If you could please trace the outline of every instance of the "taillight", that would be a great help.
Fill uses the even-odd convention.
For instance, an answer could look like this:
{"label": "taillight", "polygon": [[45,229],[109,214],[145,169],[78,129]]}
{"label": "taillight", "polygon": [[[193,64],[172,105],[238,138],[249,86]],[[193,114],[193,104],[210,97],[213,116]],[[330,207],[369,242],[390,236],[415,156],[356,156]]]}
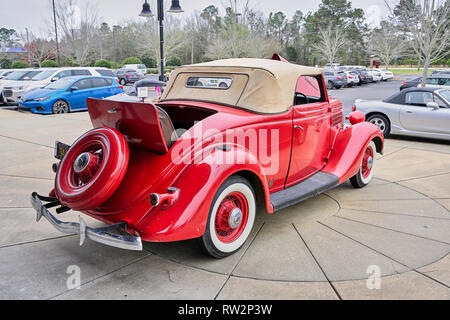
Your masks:
{"label": "taillight", "polygon": [[356,105],[354,105],[353,104],[352,109],[353,112],[356,111]]}
{"label": "taillight", "polygon": [[361,78],[365,78],[365,76],[363,75],[361,75]]}
{"label": "taillight", "polygon": [[401,85],[405,85],[406,83],[407,82],[402,82]]}
{"label": "taillight", "polygon": [[131,77],[131,74],[126,74],[126,77]]}
{"label": "taillight", "polygon": [[123,86],[121,85],[117,86],[121,89],[123,89]]}
{"label": "taillight", "polygon": [[352,79],[352,76],[348,76],[349,79]]}
{"label": "taillight", "polygon": [[343,78],[339,77],[335,77],[338,79],[336,80],[341,80]]}

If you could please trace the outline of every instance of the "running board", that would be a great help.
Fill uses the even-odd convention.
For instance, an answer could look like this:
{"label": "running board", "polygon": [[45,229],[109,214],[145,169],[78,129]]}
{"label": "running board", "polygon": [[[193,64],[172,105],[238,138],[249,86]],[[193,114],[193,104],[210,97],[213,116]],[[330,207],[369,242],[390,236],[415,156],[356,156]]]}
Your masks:
{"label": "running board", "polygon": [[337,176],[320,171],[312,176],[302,181],[297,184],[285,189],[274,193],[270,195],[270,200],[274,208],[274,212],[296,204],[310,198],[318,195],[339,185],[339,179]]}

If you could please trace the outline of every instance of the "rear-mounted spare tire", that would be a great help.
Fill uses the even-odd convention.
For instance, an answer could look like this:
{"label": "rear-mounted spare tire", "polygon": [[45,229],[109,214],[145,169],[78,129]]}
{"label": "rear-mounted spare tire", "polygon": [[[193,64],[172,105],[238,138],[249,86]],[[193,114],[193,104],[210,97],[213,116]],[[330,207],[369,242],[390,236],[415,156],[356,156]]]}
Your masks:
{"label": "rear-mounted spare tire", "polygon": [[128,166],[129,158],[129,151],[128,144],[123,135],[117,130],[110,128],[98,128],[90,131],[81,136],[71,147],[63,159],[58,167],[55,183],[55,191],[60,202],[64,205],[76,210],[88,210],[98,207],[108,200],[117,189],[122,181]]}

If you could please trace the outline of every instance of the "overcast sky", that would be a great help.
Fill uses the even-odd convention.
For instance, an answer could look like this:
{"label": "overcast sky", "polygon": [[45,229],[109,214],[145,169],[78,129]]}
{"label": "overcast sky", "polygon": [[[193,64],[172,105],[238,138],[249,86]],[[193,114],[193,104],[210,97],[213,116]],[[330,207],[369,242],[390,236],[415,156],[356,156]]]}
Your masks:
{"label": "overcast sky", "polygon": [[[0,27],[14,28],[19,32],[24,32],[26,28],[36,33],[45,33],[50,29],[49,22],[51,15],[51,11],[50,0],[0,0]],[[141,10],[144,0],[74,0],[81,9],[88,1],[97,7],[101,21],[105,21],[111,25],[120,23],[130,19],[145,19],[137,17]],[[318,7],[320,0],[251,0],[251,6],[262,11],[267,15],[271,12],[282,11],[290,18],[296,10],[300,10],[304,13],[311,11],[315,11]],[[380,17],[386,16],[386,9],[384,4],[384,0],[352,0],[353,7],[363,8],[370,23],[377,23]],[[211,4],[216,5],[224,14],[224,4],[227,0],[180,0],[180,4],[185,13],[177,15],[180,17],[191,14],[196,10],[200,11],[204,8]],[[156,13],[156,0],[149,0],[153,12]],[[244,1],[238,0],[239,3]]]}

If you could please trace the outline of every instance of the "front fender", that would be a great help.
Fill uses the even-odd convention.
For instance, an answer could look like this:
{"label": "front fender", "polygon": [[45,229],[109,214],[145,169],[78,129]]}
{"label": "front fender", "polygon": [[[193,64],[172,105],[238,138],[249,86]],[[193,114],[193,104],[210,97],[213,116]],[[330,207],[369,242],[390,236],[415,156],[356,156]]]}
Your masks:
{"label": "front fender", "polygon": [[322,171],[328,173],[335,175],[339,177],[339,183],[341,183],[352,177],[358,172],[365,148],[369,143],[370,141],[374,140],[377,148],[377,153],[382,153],[384,144],[384,138],[379,128],[372,124],[367,122],[362,122],[346,128],[339,131],[332,149],[328,162]]}
{"label": "front fender", "polygon": [[[144,241],[166,242],[190,239],[199,237],[204,233],[211,204],[215,194],[222,183],[232,175],[241,172],[249,172],[258,178],[263,190],[267,212],[274,212],[269,197],[269,190],[263,168],[255,156],[245,149],[234,144],[228,151],[215,147],[211,148],[209,154],[199,162],[194,161],[183,173],[172,186],[180,190],[179,198],[173,206],[164,210],[159,206],[151,210],[137,225],[136,229]],[[230,152],[236,155],[237,159],[244,159],[246,161],[218,163],[218,159],[225,159]]]}

